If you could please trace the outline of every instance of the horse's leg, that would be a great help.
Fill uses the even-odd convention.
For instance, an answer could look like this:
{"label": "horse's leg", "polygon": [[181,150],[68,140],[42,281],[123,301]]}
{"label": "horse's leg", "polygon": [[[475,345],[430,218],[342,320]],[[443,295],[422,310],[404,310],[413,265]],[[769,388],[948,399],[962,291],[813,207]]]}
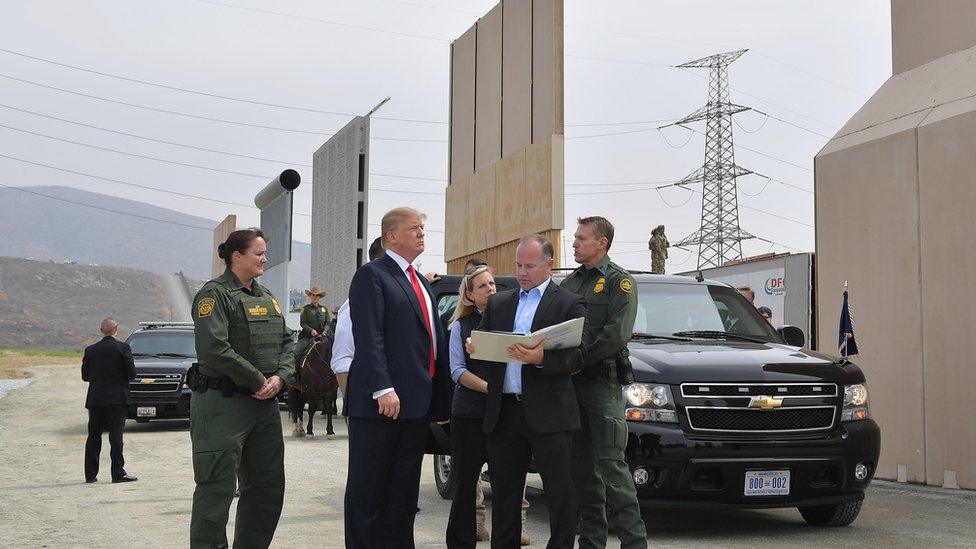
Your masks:
{"label": "horse's leg", "polygon": [[304,394],[297,389],[295,389],[289,392],[289,396],[291,412],[293,424],[293,430],[292,435],[295,437],[304,437],[305,433],[303,427],[303,410],[305,403]]}
{"label": "horse's leg", "polygon": [[308,421],[307,434],[314,437],[313,428],[313,421],[315,413],[317,409],[318,398],[314,395],[310,394],[307,399],[309,410],[308,417]]}
{"label": "horse's leg", "polygon": [[333,435],[335,434],[333,426],[333,417],[337,412],[337,391],[334,391],[331,396],[331,403],[326,406],[327,410],[327,435]]}

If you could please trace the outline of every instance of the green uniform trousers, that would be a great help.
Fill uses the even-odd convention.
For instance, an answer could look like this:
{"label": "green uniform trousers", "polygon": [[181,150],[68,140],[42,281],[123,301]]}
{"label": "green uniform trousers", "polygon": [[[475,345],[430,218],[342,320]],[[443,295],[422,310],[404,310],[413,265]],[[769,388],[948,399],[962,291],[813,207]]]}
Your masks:
{"label": "green uniform trousers", "polygon": [[239,480],[240,498],[238,504],[233,548],[266,548],[270,545],[280,517],[284,492],[284,446],[277,399],[259,400],[240,393],[225,398],[220,391],[211,390],[204,393],[194,392],[191,398],[190,432],[192,445],[192,457],[196,486],[193,497],[190,536],[190,548],[227,547],[226,525],[230,506]]}
{"label": "green uniform trousers", "polygon": [[573,378],[579,406],[582,428],[573,435],[571,471],[577,493],[580,518],[578,545],[580,549],[606,548],[608,532],[607,506],[612,509],[610,521],[621,542],[621,548],[647,548],[645,525],[641,517],[634,484],[625,457],[628,432],[625,419],[621,387],[613,377],[602,375],[592,379],[579,375]]}

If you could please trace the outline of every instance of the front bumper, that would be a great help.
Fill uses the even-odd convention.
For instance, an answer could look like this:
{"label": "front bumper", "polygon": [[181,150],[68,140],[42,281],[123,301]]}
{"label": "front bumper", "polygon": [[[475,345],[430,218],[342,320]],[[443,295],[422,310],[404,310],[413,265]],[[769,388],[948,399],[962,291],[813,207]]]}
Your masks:
{"label": "front bumper", "polygon": [[[163,395],[139,396],[131,395],[132,404],[128,407],[127,414],[127,419],[185,419],[190,417],[190,396],[192,392],[188,389],[184,389],[179,394],[173,395]],[[154,407],[157,415],[146,418],[141,418],[137,417],[137,407]]]}
{"label": "front bumper", "polygon": [[[880,430],[874,420],[843,423],[830,433],[817,436],[774,436],[743,438],[686,435],[678,425],[654,423],[628,422],[629,435],[626,456],[631,473],[642,466],[648,473],[646,484],[635,484],[641,507],[710,507],[769,508],[823,505],[863,499],[863,493],[873,477],[880,453]],[[744,487],[746,471],[790,470],[790,494],[781,496],[744,496]],[[869,467],[868,477],[861,482],[854,478],[854,468],[859,462]]]}

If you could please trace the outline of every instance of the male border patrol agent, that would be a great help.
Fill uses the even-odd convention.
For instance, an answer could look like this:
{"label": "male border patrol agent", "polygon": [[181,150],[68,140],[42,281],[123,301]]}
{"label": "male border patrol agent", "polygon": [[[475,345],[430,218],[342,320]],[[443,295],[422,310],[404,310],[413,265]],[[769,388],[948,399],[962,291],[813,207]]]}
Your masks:
{"label": "male border patrol agent", "polygon": [[582,372],[573,378],[579,404],[582,427],[573,437],[572,474],[579,501],[579,545],[581,549],[606,546],[608,533],[607,506],[612,508],[612,523],[623,548],[646,548],[646,528],[641,517],[634,484],[624,457],[628,433],[623,411],[621,386],[633,381],[627,350],[637,311],[637,296],[634,278],[625,270],[611,261],[607,254],[613,239],[614,227],[602,216],[579,218],[573,245],[575,259],[580,265],[560,285],[585,297],[587,310],[584,336],[587,363]]}
{"label": "male border patrol agent", "polygon": [[300,317],[301,331],[295,349],[296,367],[300,364],[308,350],[311,339],[323,335],[329,326],[330,316],[328,309],[319,302],[326,294],[317,286],[313,286],[304,292],[310,299],[310,303],[305,305],[302,309]]}
{"label": "male border patrol agent", "polygon": [[269,291],[256,282],[266,261],[266,244],[260,229],[234,231],[217,251],[228,267],[222,275],[206,283],[194,299],[193,314],[198,362],[187,374],[188,385],[193,389],[190,426],[195,483],[190,530],[191,548],[227,547],[226,525],[229,509],[239,477],[240,495],[237,511],[234,547],[269,547],[280,517],[284,492],[284,448],[280,415],[275,397],[294,372],[292,331],[285,326],[281,307]]}

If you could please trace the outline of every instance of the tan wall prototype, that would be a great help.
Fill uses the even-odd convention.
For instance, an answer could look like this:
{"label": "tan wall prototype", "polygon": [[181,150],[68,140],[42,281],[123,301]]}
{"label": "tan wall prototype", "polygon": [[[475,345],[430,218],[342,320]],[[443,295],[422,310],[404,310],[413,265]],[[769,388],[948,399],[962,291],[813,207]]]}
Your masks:
{"label": "tan wall prototype", "polygon": [[857,338],[862,355],[855,360],[867,376],[873,415],[882,428],[884,438],[878,475],[884,478],[897,478],[897,464],[907,464],[908,481],[925,482],[921,329],[918,285],[919,253],[917,233],[917,190],[913,132],[907,131],[848,149],[818,156],[815,161],[816,202],[818,349],[835,355],[843,283],[848,281]]}
{"label": "tan wall prototype", "polygon": [[529,233],[552,233],[555,241],[559,240],[559,230],[564,224],[563,201],[563,186],[552,183],[563,180],[564,141],[562,136],[551,136],[541,142],[530,145],[492,165],[450,185],[446,192],[446,224],[445,255],[451,260],[485,255],[499,246],[513,253],[503,259],[506,264],[514,263],[514,248],[505,246]]}
{"label": "tan wall prototype", "polygon": [[561,0],[508,0],[497,5],[451,45],[450,173],[446,201],[446,256],[450,271],[471,256],[497,256],[502,264],[514,264],[514,241],[530,232],[550,233],[557,242],[563,222],[563,29]]}
{"label": "tan wall prototype", "polygon": [[976,45],[976,3],[972,0],[892,0],[891,5],[892,35],[892,56],[893,74],[898,74],[906,70],[912,69],[942,56],[971,47]]}
{"label": "tan wall prototype", "polygon": [[976,295],[970,289],[976,258],[970,251],[976,239],[976,225],[971,221],[976,207],[976,186],[972,185],[976,164],[976,46],[934,60],[890,78],[815,158],[817,255],[817,286],[820,347],[825,350],[834,347],[843,281],[849,280],[855,329],[862,355],[854,359],[867,375],[874,416],[882,427],[882,460],[877,475],[940,486],[976,489],[976,422],[968,405],[976,391],[976,370],[973,366],[971,326],[976,308]]}
{"label": "tan wall prototype", "polygon": [[217,248],[221,243],[225,242],[230,233],[236,230],[236,215],[230,214],[222,222],[215,227],[213,236],[212,261],[212,267],[211,276],[215,278],[221,275],[224,271],[226,266],[223,259],[220,259],[217,254]]}
{"label": "tan wall prototype", "polygon": [[[463,274],[464,266],[469,259],[478,258],[487,262],[492,268],[496,275],[515,275],[514,258],[518,240],[515,240],[478,253],[466,255],[448,262],[448,274]],[[561,253],[560,238],[560,231],[546,231],[541,234],[552,241],[555,257],[559,257]]]}

